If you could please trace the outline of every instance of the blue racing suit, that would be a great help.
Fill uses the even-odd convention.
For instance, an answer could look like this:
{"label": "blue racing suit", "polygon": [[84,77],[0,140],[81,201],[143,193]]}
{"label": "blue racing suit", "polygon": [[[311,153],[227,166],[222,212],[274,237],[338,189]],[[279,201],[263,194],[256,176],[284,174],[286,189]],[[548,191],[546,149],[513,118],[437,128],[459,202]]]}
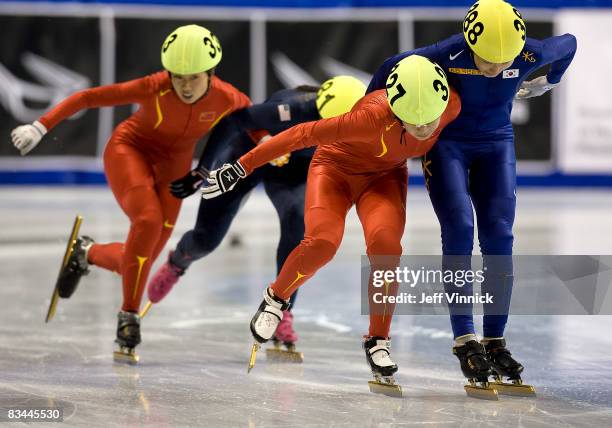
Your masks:
{"label": "blue racing suit", "polygon": [[[438,141],[421,161],[428,191],[441,227],[442,248],[443,256],[443,268],[469,269],[474,237],[474,212],[476,213],[479,241],[485,264],[488,268],[482,288],[497,286],[497,297],[503,299],[492,309],[484,306],[484,337],[502,337],[507,320],[513,278],[512,259],[513,234],[512,229],[515,215],[516,197],[516,164],[513,129],[510,119],[513,100],[522,82],[535,70],[550,64],[547,79],[550,84],[558,83],[572,60],[576,50],[576,38],[570,34],[539,40],[527,38],[523,51],[515,59],[510,67],[493,79],[482,75],[475,65],[472,52],[462,34],[456,35],[432,45],[399,54],[386,60],[373,76],[367,92],[384,88],[391,68],[404,57],[414,54],[424,56],[437,63],[444,69],[449,83],[460,95],[462,108],[458,118],[443,130]],[[471,305],[450,307],[452,329],[455,337],[475,332]],[[471,294],[471,286],[463,288],[462,292]]]}

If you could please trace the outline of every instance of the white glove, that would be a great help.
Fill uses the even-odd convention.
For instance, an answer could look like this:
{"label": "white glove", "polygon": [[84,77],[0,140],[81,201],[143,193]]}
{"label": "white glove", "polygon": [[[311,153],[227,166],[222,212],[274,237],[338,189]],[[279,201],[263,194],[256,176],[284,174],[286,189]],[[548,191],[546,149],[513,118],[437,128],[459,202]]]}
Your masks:
{"label": "white glove", "polygon": [[554,84],[548,82],[546,76],[540,76],[530,81],[526,81],[522,83],[520,88],[515,97],[517,99],[525,99],[540,96],[557,86],[558,86],[558,83]]}
{"label": "white glove", "polygon": [[14,145],[20,152],[23,157],[38,145],[42,138],[47,132],[46,126],[35,120],[33,123],[20,126],[14,129],[11,133],[11,138]]}
{"label": "white glove", "polygon": [[220,168],[210,171],[206,180],[208,184],[201,190],[203,199],[211,199],[221,195],[232,190],[239,180],[246,177],[246,172],[238,160],[232,164],[225,164]]}

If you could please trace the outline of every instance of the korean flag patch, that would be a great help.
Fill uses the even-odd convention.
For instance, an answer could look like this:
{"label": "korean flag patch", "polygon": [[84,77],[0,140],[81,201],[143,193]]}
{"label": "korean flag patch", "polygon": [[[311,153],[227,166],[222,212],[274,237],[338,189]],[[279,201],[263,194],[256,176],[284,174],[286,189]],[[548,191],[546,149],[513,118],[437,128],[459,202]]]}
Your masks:
{"label": "korean flag patch", "polygon": [[279,118],[281,122],[291,121],[291,115],[290,108],[289,104],[280,104],[282,105],[278,105]]}
{"label": "korean flag patch", "polygon": [[519,74],[519,70],[517,69],[509,69],[503,71],[503,79],[507,79],[518,78]]}

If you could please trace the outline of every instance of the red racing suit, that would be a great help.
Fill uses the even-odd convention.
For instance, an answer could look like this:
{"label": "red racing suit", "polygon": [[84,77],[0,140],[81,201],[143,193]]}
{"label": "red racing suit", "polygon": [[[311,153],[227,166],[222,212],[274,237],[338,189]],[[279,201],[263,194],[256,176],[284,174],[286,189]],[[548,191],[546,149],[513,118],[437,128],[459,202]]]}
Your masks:
{"label": "red racing suit", "polygon": [[[405,227],[407,184],[407,159],[424,155],[437,140],[441,130],[458,116],[461,106],[460,100],[455,91],[451,90],[450,100],[437,129],[427,140],[417,140],[405,131],[400,121],[390,109],[383,89],[366,95],[347,113],[338,117],[300,124],[273,137],[241,157],[240,162],[248,173],[283,154],[311,146],[318,146],[309,169],[305,201],[305,237],[289,256],[276,280],[271,286],[276,296],[286,299],[319,269],[333,258],[342,240],[347,213],[354,203],[363,228],[371,269],[395,269],[402,251],[400,241]],[[370,297],[370,336],[388,337],[394,306],[390,304],[373,305]],[[396,282],[383,290],[388,295],[395,294]],[[370,278],[369,295],[374,292]]]}
{"label": "red racing suit", "polygon": [[216,125],[223,117],[251,104],[249,98],[231,85],[213,76],[209,91],[199,100],[192,104],[183,103],[174,92],[168,72],[162,71],[136,80],[84,90],[70,96],[44,115],[38,120],[49,130],[81,109],[130,104],[140,104],[139,110],[116,127],[105,149],[104,156],[104,169],[110,187],[121,208],[130,219],[130,229],[125,243],[94,244],[89,253],[89,261],[93,264],[122,274],[123,290],[123,310],[138,312],[150,268],[162,250],[171,233],[180,209],[181,200],[173,197],[168,190],[169,183],[183,176],[189,171],[196,143]]}

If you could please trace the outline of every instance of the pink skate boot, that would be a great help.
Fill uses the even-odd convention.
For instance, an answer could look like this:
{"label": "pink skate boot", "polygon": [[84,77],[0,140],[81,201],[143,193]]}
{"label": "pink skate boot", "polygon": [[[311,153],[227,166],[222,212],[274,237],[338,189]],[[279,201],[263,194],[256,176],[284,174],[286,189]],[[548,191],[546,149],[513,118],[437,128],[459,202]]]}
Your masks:
{"label": "pink skate boot", "polygon": [[[274,348],[266,350],[266,354],[269,359],[281,362],[288,362],[303,363],[303,353],[295,351],[295,342],[297,341],[298,337],[293,328],[293,315],[288,309],[283,312],[283,318],[280,322],[273,338]],[[286,350],[281,348],[281,342],[286,348]]]}
{"label": "pink skate boot", "polygon": [[175,265],[170,261],[171,253],[169,258],[155,273],[151,279],[147,289],[150,302],[157,303],[161,301],[171,290],[178,281],[180,277],[184,274],[185,270]]}

